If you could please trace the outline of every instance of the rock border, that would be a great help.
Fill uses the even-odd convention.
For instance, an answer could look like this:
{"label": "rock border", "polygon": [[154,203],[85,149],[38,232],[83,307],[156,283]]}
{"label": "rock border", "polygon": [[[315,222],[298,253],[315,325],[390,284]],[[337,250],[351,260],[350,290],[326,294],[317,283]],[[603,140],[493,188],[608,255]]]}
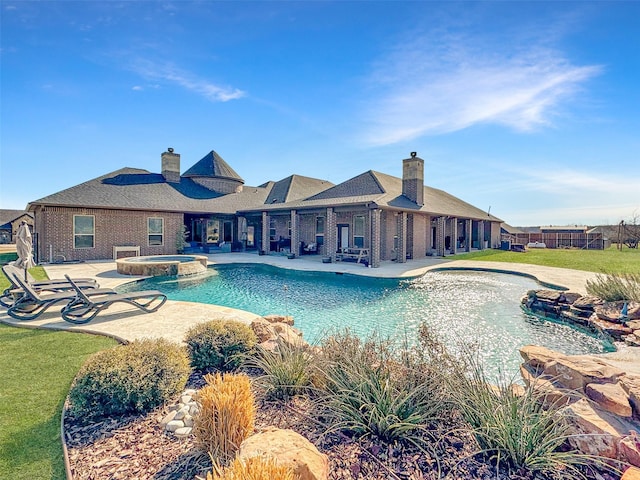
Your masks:
{"label": "rock border", "polygon": [[[582,452],[624,462],[640,468],[640,399],[640,374],[622,370],[600,355],[565,355],[540,346],[530,345],[519,349],[524,362],[519,369],[524,382],[540,394],[543,402],[560,408],[558,413],[570,423],[570,445]],[[624,342],[640,362],[640,302],[607,302],[594,296],[550,290],[530,290],[521,300],[523,311],[544,318],[584,328],[607,337],[613,342]]]}

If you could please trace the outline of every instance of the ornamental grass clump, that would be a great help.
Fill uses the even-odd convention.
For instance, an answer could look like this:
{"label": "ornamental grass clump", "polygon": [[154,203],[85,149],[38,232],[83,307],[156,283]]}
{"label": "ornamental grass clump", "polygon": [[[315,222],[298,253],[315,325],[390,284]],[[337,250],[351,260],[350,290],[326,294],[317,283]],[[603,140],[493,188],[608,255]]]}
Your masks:
{"label": "ornamental grass clump", "polygon": [[597,274],[594,280],[586,280],[586,289],[589,294],[610,302],[615,301],[633,301],[640,302],[640,273],[623,273],[619,274]]}
{"label": "ornamental grass clump", "polygon": [[236,458],[228,467],[224,468],[214,466],[213,471],[207,473],[206,480],[299,480],[299,476],[294,474],[293,467],[288,465],[279,465],[274,458],[258,456],[243,460]]}
{"label": "ornamental grass clump", "polygon": [[238,368],[241,364],[245,354],[255,347],[257,338],[251,327],[241,322],[229,320],[213,320],[193,326],[187,331],[185,340],[193,368],[204,370],[214,368],[221,370],[230,371]]}
{"label": "ornamental grass clump", "polygon": [[91,418],[102,416],[141,413],[147,412],[169,400],[183,390],[190,373],[189,360],[183,348],[176,344],[162,339],[136,341],[97,353],[89,358],[78,374],[69,394],[71,412],[80,417]]}
{"label": "ornamental grass clump", "polygon": [[256,409],[254,397],[251,391],[249,378],[243,374],[222,374],[218,373],[214,375],[204,375],[207,385],[198,392],[196,399],[199,405],[199,411],[194,417],[193,432],[195,436],[196,443],[201,450],[208,452],[215,461],[226,463],[233,459],[241,443],[253,432],[254,428]]}
{"label": "ornamental grass clump", "polygon": [[553,478],[571,479],[586,478],[580,468],[590,465],[603,466],[598,458],[580,453],[574,450],[565,450],[565,443],[569,437],[568,430],[570,426],[557,414],[558,407],[545,401],[544,397],[536,394],[532,385],[522,391],[504,380],[495,387],[488,383],[482,368],[475,359],[470,359],[471,374],[459,382],[455,387],[456,404],[479,447],[478,453],[488,456],[497,469],[502,468],[519,475],[528,472],[533,475],[540,474]]}
{"label": "ornamental grass clump", "polygon": [[[342,431],[361,437],[375,437],[390,443],[397,441],[419,442],[429,427],[439,418],[446,407],[446,401],[437,370],[417,356],[414,351],[406,347],[396,348],[389,342],[373,337],[363,341],[348,333],[327,338],[323,345],[323,358],[319,363],[319,370],[323,375],[322,384],[318,386],[320,392],[319,407],[329,424],[328,431]],[[416,369],[423,369],[422,374]]]}
{"label": "ornamental grass clump", "polygon": [[314,376],[314,358],[309,348],[302,344],[292,345],[278,339],[276,349],[272,351],[261,347],[257,348],[254,354],[247,359],[243,366],[259,369],[263,373],[255,380],[255,384],[263,389],[267,398],[280,399],[285,399],[308,392]]}

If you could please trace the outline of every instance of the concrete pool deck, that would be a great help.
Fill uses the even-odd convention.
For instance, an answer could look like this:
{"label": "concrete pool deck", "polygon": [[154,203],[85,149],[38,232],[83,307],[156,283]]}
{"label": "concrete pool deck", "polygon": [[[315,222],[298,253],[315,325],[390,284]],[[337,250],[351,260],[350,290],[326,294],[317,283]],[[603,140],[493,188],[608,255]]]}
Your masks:
{"label": "concrete pool deck", "polygon": [[[189,328],[198,323],[212,319],[233,319],[249,323],[258,316],[249,312],[221,306],[170,300],[155,313],[146,314],[130,306],[117,304],[100,314],[88,324],[79,326],[68,323],[61,319],[58,307],[53,307],[36,319],[28,321],[18,321],[8,316],[4,308],[0,308],[0,322],[9,325],[62,330],[81,331],[108,335],[127,341],[146,338],[165,338],[180,342]],[[477,269],[532,276],[543,284],[553,284],[585,295],[585,282],[596,277],[595,273],[551,267],[510,263],[429,258],[401,264],[393,262],[383,262],[380,268],[367,268],[360,264],[342,262],[326,264],[322,263],[320,255],[290,259],[285,256],[262,256],[246,253],[208,255],[210,265],[234,263],[258,263],[299,270],[334,272],[389,278],[415,277],[435,269]],[[96,261],[73,264],[59,264],[43,265],[50,278],[63,278],[65,274],[74,277],[93,277],[103,288],[113,288],[145,277],[118,274],[115,261]]]}

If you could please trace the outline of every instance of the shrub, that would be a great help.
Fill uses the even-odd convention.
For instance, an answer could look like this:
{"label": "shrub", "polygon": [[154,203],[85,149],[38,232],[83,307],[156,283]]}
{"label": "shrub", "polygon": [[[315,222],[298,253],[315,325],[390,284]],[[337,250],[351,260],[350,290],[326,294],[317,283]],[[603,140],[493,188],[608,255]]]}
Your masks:
{"label": "shrub", "polygon": [[255,353],[246,360],[245,366],[257,368],[263,373],[257,379],[255,384],[263,388],[267,397],[285,399],[306,392],[312,383],[313,373],[313,357],[308,348],[302,345],[290,345],[282,341],[278,341],[276,350],[272,351],[259,347]]}
{"label": "shrub", "polygon": [[80,371],[69,394],[71,411],[79,416],[92,417],[146,412],[160,405],[183,390],[190,373],[189,362],[185,352],[180,346],[166,340],[161,339],[136,341],[94,354],[85,364]]}
{"label": "shrub", "polygon": [[640,273],[624,273],[620,274],[597,274],[595,280],[586,280],[586,289],[588,293],[606,301],[636,301],[640,302]]}
{"label": "shrub", "polygon": [[266,457],[252,457],[245,460],[235,459],[229,467],[223,469],[215,467],[213,471],[207,473],[206,480],[271,480],[275,479],[282,480],[296,480],[300,477],[294,474],[293,467],[288,465],[280,465],[273,459]]}
{"label": "shrub", "polygon": [[250,380],[246,375],[222,374],[204,375],[207,385],[200,390],[197,395],[197,400],[199,404],[199,411],[194,417],[194,424],[193,431],[198,447],[211,455],[214,460],[228,462],[233,458],[241,443],[253,432],[255,419],[256,408],[253,395],[250,389]]}
{"label": "shrub", "polygon": [[201,369],[215,368],[223,370],[232,370],[238,367],[242,361],[242,356],[256,345],[257,339],[251,327],[238,321],[214,320],[194,326],[188,330],[185,340],[193,368]]}
{"label": "shrub", "polygon": [[[343,430],[363,437],[374,436],[388,442],[401,441],[417,441],[416,432],[426,432],[426,428],[438,418],[446,405],[441,388],[433,388],[442,383],[428,377],[427,370],[435,374],[436,370],[408,348],[395,348],[388,342],[373,338],[361,341],[348,333],[331,337],[323,345],[323,357],[319,369],[324,375],[320,405],[330,425],[328,430]],[[423,369],[425,373],[418,374],[418,369]]]}
{"label": "shrub", "polygon": [[460,381],[456,390],[457,405],[480,448],[479,452],[488,455],[498,468],[502,466],[521,475],[525,470],[534,475],[538,473],[552,477],[560,471],[563,478],[585,478],[578,468],[591,463],[602,464],[597,458],[571,451],[560,451],[568,436],[568,425],[557,416],[558,407],[552,404],[544,406],[544,398],[536,394],[533,386],[526,388],[522,394],[512,384],[502,381],[496,386],[490,385],[486,380],[483,370],[475,359],[470,359],[471,374]]}

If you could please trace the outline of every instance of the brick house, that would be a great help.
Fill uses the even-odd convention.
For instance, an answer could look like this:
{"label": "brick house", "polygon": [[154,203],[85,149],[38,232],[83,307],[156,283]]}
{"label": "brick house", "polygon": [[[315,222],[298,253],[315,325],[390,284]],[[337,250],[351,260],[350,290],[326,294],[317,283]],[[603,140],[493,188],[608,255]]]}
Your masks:
{"label": "brick house", "polygon": [[345,249],[366,250],[367,262],[376,267],[383,261],[391,260],[401,262],[433,255],[440,256],[499,246],[501,220],[445,192],[424,185],[424,161],[412,151],[411,158],[403,160],[403,177],[399,178],[373,171],[368,171],[337,185],[299,200],[293,200],[274,198],[263,205],[237,212],[253,224],[262,224],[262,244],[267,254],[281,247],[283,240],[291,245],[292,251],[299,254],[302,245],[316,244],[319,252],[335,261]]}
{"label": "brick house", "polygon": [[15,243],[15,240],[19,226],[22,222],[26,222],[33,229],[33,217],[29,212],[21,210],[16,210],[0,209],[0,244],[4,244]]}
{"label": "brick house", "polygon": [[312,243],[317,247],[312,251],[335,259],[338,251],[349,247],[365,249],[373,267],[385,260],[404,261],[429,255],[442,255],[499,245],[501,220],[440,190],[424,186],[424,161],[414,154],[403,162],[403,179],[370,170],[336,186],[325,180],[297,175],[251,187],[213,150],[181,175],[180,155],[169,149],[161,155],[161,174],[133,168],[124,168],[32,202],[27,207],[34,218],[37,255],[40,261],[68,261],[110,259],[116,255],[114,247],[130,247],[141,255],[174,254],[182,247],[182,233],[186,229],[187,251],[217,252],[255,250],[265,254],[280,252],[302,253],[302,248]]}

